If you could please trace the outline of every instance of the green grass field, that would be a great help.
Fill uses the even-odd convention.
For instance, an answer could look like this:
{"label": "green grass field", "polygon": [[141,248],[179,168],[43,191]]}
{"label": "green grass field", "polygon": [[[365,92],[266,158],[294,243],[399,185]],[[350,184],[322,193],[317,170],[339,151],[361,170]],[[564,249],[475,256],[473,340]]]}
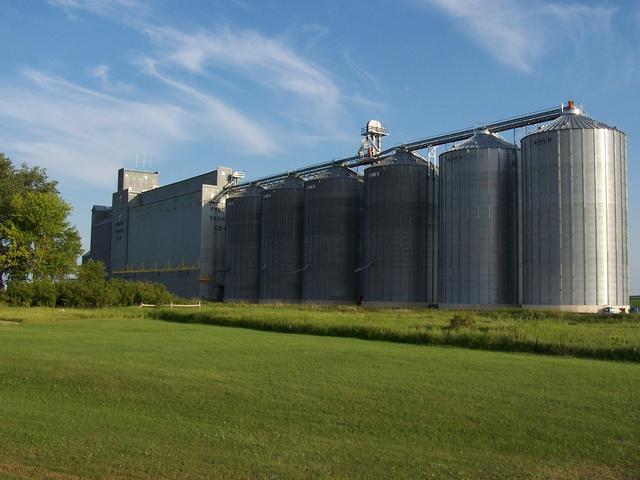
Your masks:
{"label": "green grass field", "polygon": [[631,479],[640,477],[640,364],[499,352],[255,331],[244,329],[156,321],[137,310],[71,311],[0,309],[0,478],[136,478],[295,478],[578,479]]}
{"label": "green grass field", "polygon": [[487,350],[529,352],[595,358],[640,361],[640,317],[636,315],[608,316],[510,310],[475,312],[472,325],[461,328],[450,328],[451,318],[459,312],[443,310],[415,309],[370,309],[353,306],[333,307],[298,305],[259,305],[211,304],[201,310],[171,310],[149,311],[149,315],[169,321],[243,327],[260,330],[358,338],[433,345],[448,345]]}

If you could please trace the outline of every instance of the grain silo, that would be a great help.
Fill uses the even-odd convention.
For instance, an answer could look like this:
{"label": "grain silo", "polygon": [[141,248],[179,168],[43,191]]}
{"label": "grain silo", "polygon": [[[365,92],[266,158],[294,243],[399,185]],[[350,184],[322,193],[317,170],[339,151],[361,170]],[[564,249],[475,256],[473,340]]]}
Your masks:
{"label": "grain silo", "polygon": [[300,177],[289,176],[264,192],[263,197],[262,233],[261,252],[262,256],[260,302],[296,302],[301,300],[302,294],[302,277],[303,263],[302,248],[303,232],[304,182]]}
{"label": "grain silo", "polygon": [[359,269],[363,276],[363,299],[365,303],[386,305],[429,304],[437,302],[437,225],[438,219],[437,206],[438,200],[437,169],[429,162],[411,153],[399,150],[393,155],[385,158],[365,170],[364,193],[363,261]]}
{"label": "grain silo", "polygon": [[545,306],[577,311],[597,311],[604,306],[625,306],[629,305],[628,286],[627,224],[627,174],[626,137],[623,132],[585,116],[578,109],[572,108],[555,121],[522,139],[522,191],[523,303],[528,306]]}
{"label": "grain silo", "polygon": [[260,295],[260,271],[262,266],[261,249],[262,211],[262,196],[264,189],[258,186],[250,185],[239,193],[228,198],[226,202],[225,249],[225,301],[241,301],[258,302]]}
{"label": "grain silo", "polygon": [[324,171],[314,178],[305,183],[303,270],[303,300],[309,302],[332,303],[356,303],[360,294],[358,269],[360,248],[360,227],[362,211],[363,187],[362,180],[351,170],[339,166]]}
{"label": "grain silo", "polygon": [[477,132],[470,138],[439,156],[440,201],[438,293],[439,303],[451,306],[496,305],[518,305],[518,236],[517,213],[517,174],[518,148],[500,137],[485,130]]}

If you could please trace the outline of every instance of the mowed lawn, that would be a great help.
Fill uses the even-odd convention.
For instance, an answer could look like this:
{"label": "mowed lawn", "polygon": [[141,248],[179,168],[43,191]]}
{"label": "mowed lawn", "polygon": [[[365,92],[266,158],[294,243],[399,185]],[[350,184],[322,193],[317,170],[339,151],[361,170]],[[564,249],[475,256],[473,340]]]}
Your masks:
{"label": "mowed lawn", "polygon": [[96,318],[0,325],[0,478],[239,478],[294,479],[306,478],[565,479],[640,479],[640,364],[497,352],[265,332],[205,325],[170,323],[143,318],[115,319]]}

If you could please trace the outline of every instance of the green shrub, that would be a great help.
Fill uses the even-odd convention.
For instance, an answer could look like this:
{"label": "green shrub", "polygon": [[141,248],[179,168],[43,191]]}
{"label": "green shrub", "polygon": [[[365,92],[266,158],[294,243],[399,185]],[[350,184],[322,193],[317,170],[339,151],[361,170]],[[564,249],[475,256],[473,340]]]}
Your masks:
{"label": "green shrub", "polygon": [[76,287],[79,293],[78,298],[79,306],[88,307],[101,307],[108,306],[107,298],[105,298],[106,281],[106,273],[104,268],[104,264],[100,261],[89,260],[86,264],[84,264],[79,267]]}
{"label": "green shrub", "polygon": [[9,282],[5,295],[6,300],[9,305],[18,306],[32,306],[33,290],[32,284],[25,281],[17,280],[13,280]]}
{"label": "green shrub", "polygon": [[472,326],[476,322],[475,317],[472,312],[460,312],[454,314],[450,321],[449,326],[450,329],[455,329]]}
{"label": "green shrub", "polygon": [[180,301],[179,297],[174,297],[162,284],[147,282],[136,282],[119,279],[107,280],[102,262],[90,261],[78,268],[78,278],[61,280],[55,282],[47,279],[41,279],[30,282],[15,280],[10,282],[6,291],[2,293],[1,300],[12,306],[32,306],[96,308],[115,306],[129,306],[144,303],[158,305],[163,305]]}
{"label": "green shrub", "polygon": [[32,293],[31,304],[34,306],[54,307],[57,302],[57,289],[55,283],[49,279],[37,279],[32,281],[31,286]]}
{"label": "green shrub", "polygon": [[63,280],[56,283],[57,294],[56,305],[58,307],[74,307],[78,306],[79,302],[79,296],[80,294],[77,287],[77,280]]}
{"label": "green shrub", "polygon": [[138,288],[137,282],[128,281],[119,279],[113,279],[108,282],[108,288],[112,290],[117,297],[117,301],[114,305],[128,306],[135,305]]}
{"label": "green shrub", "polygon": [[86,284],[100,284],[106,280],[107,276],[103,261],[98,261],[90,260],[85,264],[81,265],[78,270],[78,280]]}
{"label": "green shrub", "polygon": [[137,290],[135,298],[135,303],[137,304],[142,303],[158,305],[170,304],[174,299],[174,298],[163,285],[149,282],[136,282]]}

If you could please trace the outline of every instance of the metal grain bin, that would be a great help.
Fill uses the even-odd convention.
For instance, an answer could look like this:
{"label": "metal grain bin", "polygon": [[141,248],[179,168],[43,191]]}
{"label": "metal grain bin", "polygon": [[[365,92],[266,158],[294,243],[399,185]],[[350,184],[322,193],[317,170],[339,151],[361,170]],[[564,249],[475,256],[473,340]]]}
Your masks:
{"label": "metal grain bin", "polygon": [[517,175],[518,147],[485,130],[477,133],[439,156],[440,190],[440,214],[439,233],[440,237],[438,297],[439,303],[462,306],[481,305],[518,305],[518,235],[517,212]]}
{"label": "metal grain bin", "polygon": [[260,302],[299,302],[302,296],[303,244],[303,234],[304,180],[291,175],[263,193],[262,239],[262,256]]}
{"label": "metal grain bin", "polygon": [[262,196],[264,189],[258,186],[249,186],[241,192],[228,198],[226,202],[225,249],[225,301],[240,301],[257,302],[260,297],[260,272],[262,264],[261,251],[262,211]]}
{"label": "metal grain bin", "polygon": [[356,303],[360,294],[359,275],[355,271],[359,265],[360,241],[360,227],[362,211],[363,189],[362,180],[353,172],[343,167],[335,167],[321,173],[315,178],[305,183],[304,234],[303,300],[309,302],[332,303]]}
{"label": "metal grain bin", "polygon": [[430,163],[408,152],[398,151],[392,156],[386,158],[365,170],[364,197],[363,261],[359,269],[363,276],[363,301],[368,304],[404,305],[413,304],[429,304],[437,302],[437,228],[438,218],[437,209],[438,199],[437,168]]}
{"label": "metal grain bin", "polygon": [[523,303],[530,306],[551,306],[568,310],[597,311],[603,306],[625,306],[629,305],[627,238],[627,166],[626,137],[623,132],[580,114],[579,110],[572,109],[555,121],[522,139],[522,205],[521,209],[523,230]]}

